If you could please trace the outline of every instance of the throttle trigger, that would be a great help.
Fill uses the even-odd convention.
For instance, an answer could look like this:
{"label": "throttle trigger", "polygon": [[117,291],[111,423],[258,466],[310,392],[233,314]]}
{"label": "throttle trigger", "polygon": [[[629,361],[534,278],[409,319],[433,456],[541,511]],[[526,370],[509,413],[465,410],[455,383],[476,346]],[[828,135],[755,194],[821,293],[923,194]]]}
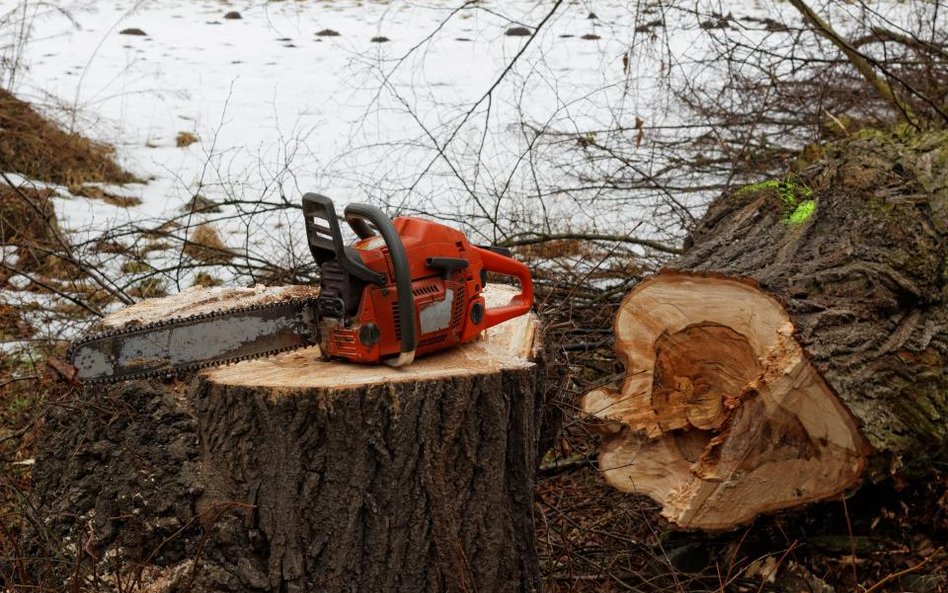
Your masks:
{"label": "throttle trigger", "polygon": [[442,271],[447,278],[454,272],[468,267],[469,261],[463,258],[439,257],[429,257],[425,260],[427,267]]}
{"label": "throttle trigger", "polygon": [[489,245],[478,245],[477,247],[493,252],[506,257],[512,257],[513,255],[512,250],[506,247],[497,246]]}

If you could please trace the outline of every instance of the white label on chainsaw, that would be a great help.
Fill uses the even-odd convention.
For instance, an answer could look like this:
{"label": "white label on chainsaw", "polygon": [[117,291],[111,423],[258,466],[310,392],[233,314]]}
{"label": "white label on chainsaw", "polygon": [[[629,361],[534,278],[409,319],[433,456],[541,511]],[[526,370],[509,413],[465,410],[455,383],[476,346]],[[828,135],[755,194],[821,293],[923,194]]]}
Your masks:
{"label": "white label on chainsaw", "polygon": [[357,242],[353,246],[355,249],[369,251],[385,245],[384,238],[378,235]]}
{"label": "white label on chainsaw", "polygon": [[454,291],[453,289],[447,289],[444,300],[432,303],[422,308],[419,313],[420,330],[422,335],[445,329],[449,326],[451,320]]}

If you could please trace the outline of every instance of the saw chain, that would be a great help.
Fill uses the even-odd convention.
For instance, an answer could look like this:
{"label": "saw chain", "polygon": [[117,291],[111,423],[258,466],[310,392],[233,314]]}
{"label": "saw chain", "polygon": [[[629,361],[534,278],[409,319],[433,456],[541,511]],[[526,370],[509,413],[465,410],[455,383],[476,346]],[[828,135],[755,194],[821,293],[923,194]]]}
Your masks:
{"label": "saw chain", "polygon": [[[285,351],[306,347],[318,343],[314,316],[316,297],[292,298],[141,324],[137,324],[88,334],[72,343],[67,356],[77,368],[77,379],[85,384],[107,384],[126,380],[165,377],[245,360],[270,356]],[[234,336],[246,336],[243,341]]]}

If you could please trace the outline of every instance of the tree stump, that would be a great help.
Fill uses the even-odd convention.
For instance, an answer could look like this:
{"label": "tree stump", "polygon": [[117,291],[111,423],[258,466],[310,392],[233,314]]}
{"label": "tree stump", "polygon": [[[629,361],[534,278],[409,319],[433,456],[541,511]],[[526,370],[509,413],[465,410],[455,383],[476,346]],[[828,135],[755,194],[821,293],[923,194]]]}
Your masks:
{"label": "tree stump", "polygon": [[946,269],[945,170],[934,170],[941,184],[932,183],[932,162],[948,162],[947,144],[919,141],[907,144],[884,138],[869,138],[827,148],[820,161],[789,180],[753,185],[716,200],[693,234],[690,249],[663,272],[635,287],[620,306],[615,323],[615,351],[628,372],[620,389],[600,388],[584,396],[582,410],[605,421],[599,463],[607,481],[621,490],[647,494],[662,504],[664,516],[681,527],[713,530],[735,527],[761,514],[838,496],[867,478],[878,480],[897,472],[909,477],[948,457],[948,273]]}
{"label": "tree stump", "polygon": [[[198,372],[185,394],[167,394],[153,383],[133,382],[108,389],[89,389],[85,395],[97,408],[53,419],[36,470],[38,506],[62,536],[73,537],[90,526],[69,520],[94,514],[92,549],[102,571],[113,571],[118,558],[138,571],[138,580],[168,591],[195,585],[198,589],[260,591],[533,591],[539,588],[539,569],[534,543],[532,506],[542,375],[536,317],[527,314],[490,329],[480,341],[422,358],[402,369],[322,360],[316,347]],[[188,294],[147,302],[148,316],[182,312],[178,301],[227,306],[230,297]],[[114,410],[116,398],[131,408],[122,423],[103,419],[99,409]],[[486,290],[488,305],[506,303],[514,292],[500,285]],[[156,417],[176,417],[175,431],[154,424]],[[273,298],[272,290],[253,296],[232,294],[232,298]],[[137,316],[124,310],[122,325]],[[154,446],[142,433],[153,429]],[[82,454],[91,445],[95,454]]]}

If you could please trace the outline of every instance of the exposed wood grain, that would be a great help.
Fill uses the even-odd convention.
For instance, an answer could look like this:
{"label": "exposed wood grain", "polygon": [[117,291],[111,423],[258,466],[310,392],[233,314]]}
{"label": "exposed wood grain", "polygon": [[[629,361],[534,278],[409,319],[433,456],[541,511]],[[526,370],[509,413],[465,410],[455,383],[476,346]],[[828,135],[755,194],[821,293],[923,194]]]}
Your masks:
{"label": "exposed wood grain", "polygon": [[621,490],[644,493],[661,502],[664,516],[686,528],[721,529],[745,522],[758,514],[829,497],[857,484],[865,465],[867,448],[854,419],[805,358],[792,336],[793,324],[778,302],[748,283],[717,277],[666,272],[641,284],[626,297],[616,318],[616,350],[629,372],[620,390],[604,388],[591,392],[581,401],[585,412],[622,425],[624,430],[601,446],[600,466],[607,480]]}

